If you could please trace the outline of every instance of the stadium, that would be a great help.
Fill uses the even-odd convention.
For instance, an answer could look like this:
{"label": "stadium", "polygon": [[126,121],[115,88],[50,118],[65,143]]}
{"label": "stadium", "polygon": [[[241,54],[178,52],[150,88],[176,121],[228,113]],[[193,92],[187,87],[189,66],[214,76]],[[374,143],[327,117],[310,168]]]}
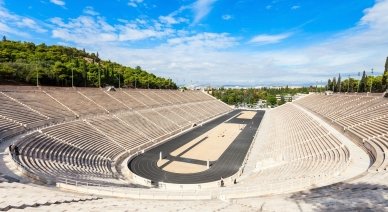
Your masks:
{"label": "stadium", "polygon": [[[2,185],[15,189],[23,195],[4,194],[3,209],[34,207],[38,205],[49,205],[49,210],[61,210],[67,208],[66,204],[53,204],[57,201],[85,202],[72,206],[81,208],[109,206],[109,202],[120,207],[138,208],[163,205],[165,199],[174,208],[200,204],[205,208],[216,208],[222,205],[228,210],[241,207],[253,207],[266,202],[278,202],[280,210],[295,206],[290,199],[297,199],[306,194],[313,201],[324,203],[326,198],[336,198],[337,192],[347,196],[347,204],[362,194],[376,201],[369,207],[383,210],[386,205],[385,196],[379,197],[379,192],[387,193],[387,130],[388,99],[381,94],[312,94],[271,110],[235,110],[201,91],[145,90],[119,89],[112,91],[95,88],[21,87],[1,86],[1,149],[8,153],[11,143],[19,148],[19,154],[13,157],[9,154],[2,155]],[[354,201],[354,207],[366,208],[365,202]],[[45,193],[44,198],[39,197],[36,192]],[[130,198],[125,201],[119,198]]]}
{"label": "stadium", "polygon": [[[221,1],[198,0],[174,5],[175,10],[167,16],[159,16],[166,11],[157,11],[155,19],[150,12],[162,8],[147,1],[129,0],[124,5],[131,8],[132,21],[120,19],[129,13],[119,1],[108,5],[97,3],[92,6],[61,0],[40,1],[29,6],[0,0],[0,34],[4,34],[0,49],[0,211],[286,211],[388,211],[388,59],[381,47],[387,47],[386,38],[380,39],[379,34],[386,35],[387,18],[380,12],[388,10],[388,1],[360,2],[355,9],[346,3],[338,3],[330,15],[345,26],[354,24],[355,20],[341,20],[341,15],[334,11],[344,11],[355,16],[358,25],[330,36],[330,32],[344,26],[318,22],[325,12],[283,34],[267,34],[265,30],[285,29],[274,22],[260,34],[246,38],[238,33],[249,34],[249,22],[237,15],[226,14],[224,10],[228,6],[234,12],[241,8],[249,19],[257,18],[251,8],[260,6],[262,13],[271,11],[283,13],[292,20],[296,12],[310,5],[305,2],[289,5],[282,1],[275,1],[245,5],[244,1],[228,5]],[[237,34],[230,26],[231,33],[215,33],[224,29],[214,28],[236,20],[240,23]],[[308,36],[308,25],[315,21],[327,30]],[[220,7],[222,24],[213,22],[214,17],[207,19],[213,8]],[[10,38],[38,41],[47,40],[50,45],[8,40]],[[147,66],[158,77],[139,66],[133,68],[112,62],[110,58],[123,64]],[[306,40],[288,45],[286,40],[294,36]],[[324,43],[314,46],[309,41],[329,37]],[[364,72],[344,73],[355,68],[364,67]],[[67,15],[80,10],[82,14],[77,18]],[[268,85],[260,81],[250,82],[256,78],[272,84]],[[385,68],[381,70],[382,59],[386,59]],[[365,71],[371,65],[377,68]],[[94,53],[88,53],[85,49],[92,49]],[[327,84],[321,81],[330,77]],[[289,46],[299,46],[297,51]],[[314,13],[316,5],[309,9]],[[55,17],[49,11],[59,14]]]}

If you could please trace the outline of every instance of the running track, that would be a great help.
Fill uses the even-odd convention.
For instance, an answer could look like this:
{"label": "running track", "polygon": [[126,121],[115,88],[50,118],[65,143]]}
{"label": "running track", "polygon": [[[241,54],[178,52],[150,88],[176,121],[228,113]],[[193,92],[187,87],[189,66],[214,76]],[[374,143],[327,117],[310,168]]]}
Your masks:
{"label": "running track", "polygon": [[[231,176],[237,172],[241,166],[255,134],[265,113],[264,111],[258,111],[252,120],[240,119],[236,118],[241,111],[242,110],[235,110],[229,113],[201,126],[199,126],[188,132],[146,152],[132,159],[128,165],[129,169],[134,173],[142,177],[149,179],[156,184],[159,182],[183,184],[193,184],[210,182],[219,180]],[[211,167],[205,171],[196,173],[184,174],[174,173],[165,171],[157,166],[157,162],[159,159],[159,153],[163,152],[163,157],[185,162],[206,165],[206,161],[188,159],[179,157],[180,156],[174,157],[168,154],[213,128],[224,122],[246,124],[246,126],[220,157],[217,161],[211,161]]]}

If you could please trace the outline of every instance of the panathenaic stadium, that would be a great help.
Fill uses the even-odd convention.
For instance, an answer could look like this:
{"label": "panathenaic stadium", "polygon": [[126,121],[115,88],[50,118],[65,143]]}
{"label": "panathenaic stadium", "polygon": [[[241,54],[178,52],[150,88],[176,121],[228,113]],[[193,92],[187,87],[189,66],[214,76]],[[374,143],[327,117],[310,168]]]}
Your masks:
{"label": "panathenaic stadium", "polygon": [[210,211],[323,211],[327,210],[388,211],[388,98],[382,94],[310,94],[274,109],[260,110],[240,110],[234,109],[202,91],[82,88],[74,88],[15,86],[0,86],[0,210],[57,211]]}

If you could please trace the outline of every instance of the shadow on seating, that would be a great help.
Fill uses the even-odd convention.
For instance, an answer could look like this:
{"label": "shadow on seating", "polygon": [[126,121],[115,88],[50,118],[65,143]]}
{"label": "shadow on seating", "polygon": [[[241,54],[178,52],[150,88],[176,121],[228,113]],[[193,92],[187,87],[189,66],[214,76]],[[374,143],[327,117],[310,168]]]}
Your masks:
{"label": "shadow on seating", "polygon": [[300,209],[300,205],[304,203],[307,204],[312,205],[315,211],[386,211],[388,207],[388,186],[376,184],[360,183],[349,184],[345,183],[340,183],[333,185],[314,189],[293,194],[289,199],[296,202]]}

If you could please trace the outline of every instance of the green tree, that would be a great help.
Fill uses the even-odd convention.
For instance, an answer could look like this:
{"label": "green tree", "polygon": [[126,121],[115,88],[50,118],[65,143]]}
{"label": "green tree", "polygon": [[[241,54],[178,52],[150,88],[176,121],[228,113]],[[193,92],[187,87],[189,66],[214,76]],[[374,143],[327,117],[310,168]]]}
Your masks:
{"label": "green tree", "polygon": [[386,59],[384,72],[382,78],[382,90],[383,92],[387,90],[388,88],[388,56]]}
{"label": "green tree", "polygon": [[177,87],[175,83],[162,77],[158,77],[143,70],[140,67],[136,70],[130,67],[126,67],[110,61],[101,60],[98,53],[87,53],[84,49],[80,50],[73,48],[55,45],[49,46],[43,43],[38,45],[30,42],[22,42],[9,41],[5,42],[0,42],[0,75],[0,83],[4,81],[11,81],[19,83],[36,84],[36,72],[39,72],[39,83],[42,85],[65,86],[71,86],[71,81],[72,71],[74,74],[74,86],[99,86],[99,72],[101,77],[101,85],[113,85],[118,87],[119,83],[118,78],[120,78],[120,87],[123,84],[128,87],[134,87],[130,84],[137,81],[139,83],[138,87],[145,88],[161,88],[167,88],[176,89]]}
{"label": "green tree", "polygon": [[335,76],[332,81],[332,87],[331,88],[333,92],[336,92],[337,85],[337,81]]}
{"label": "green tree", "polygon": [[336,84],[336,91],[338,92],[342,92],[341,79],[341,75],[339,74],[337,83]]}
{"label": "green tree", "polygon": [[331,90],[332,86],[332,82],[331,79],[328,79],[327,85],[326,88],[327,90]]}
{"label": "green tree", "polygon": [[266,100],[267,102],[267,104],[272,105],[276,105],[277,101],[276,97],[274,96],[268,96]]}
{"label": "green tree", "polygon": [[280,101],[279,100],[278,105],[282,105],[286,103],[285,100],[284,96],[282,94]]}
{"label": "green tree", "polygon": [[367,76],[365,71],[364,69],[362,76],[361,81],[360,79],[359,87],[358,91],[361,92],[366,92],[367,90]]}

